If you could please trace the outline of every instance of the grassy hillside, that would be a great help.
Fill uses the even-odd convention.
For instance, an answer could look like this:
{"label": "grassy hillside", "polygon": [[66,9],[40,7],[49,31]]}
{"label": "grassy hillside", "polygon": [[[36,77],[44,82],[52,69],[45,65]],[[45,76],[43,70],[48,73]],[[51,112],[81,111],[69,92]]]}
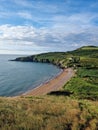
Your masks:
{"label": "grassy hillside", "polygon": [[81,100],[71,99],[68,97],[62,96],[58,97],[54,96],[45,96],[43,97],[35,97],[37,98],[32,97],[28,97],[12,98],[0,98],[0,130],[97,130],[98,128],[98,102],[94,102],[87,100]]}
{"label": "grassy hillside", "polygon": [[98,65],[98,47],[94,46],[84,46],[86,47],[82,47],[76,50],[68,52],[54,52],[46,53],[35,55],[30,56],[26,57],[20,57],[15,59],[16,61],[31,62],[40,62],[44,63],[42,62],[50,63],[54,64],[62,68],[71,67],[80,67],[78,66],[85,67],[96,67],[97,69]]}
{"label": "grassy hillside", "polygon": [[81,99],[87,99],[94,100],[98,100],[98,69],[94,69],[90,68],[92,69],[82,68],[78,68],[75,78],[74,76],[71,81],[69,81],[64,87],[63,86],[64,90],[74,93],[72,95],[72,97],[75,97]]}
{"label": "grassy hillside", "polygon": [[78,63],[74,63],[70,64],[73,66],[73,64],[75,64],[74,65],[76,69],[76,76],[63,87],[64,89],[65,90],[73,93],[72,97],[75,97],[81,99],[85,99],[98,100],[98,47],[92,46],[85,46],[87,47],[82,47],[72,52],[74,56],[78,55],[80,57],[80,61]]}
{"label": "grassy hillside", "polygon": [[55,92],[53,92],[45,96],[35,97],[30,96],[9,98],[5,98],[1,97],[0,100],[0,130],[98,130],[98,47],[92,46],[86,46],[78,49],[74,51],[68,52],[60,52],[48,53],[30,56],[28,57],[22,57],[15,59],[16,61],[41,62],[45,62],[55,64],[59,66],[64,68],[68,67],[72,67],[75,69],[76,73],[75,75],[66,85],[62,86],[62,90]]}

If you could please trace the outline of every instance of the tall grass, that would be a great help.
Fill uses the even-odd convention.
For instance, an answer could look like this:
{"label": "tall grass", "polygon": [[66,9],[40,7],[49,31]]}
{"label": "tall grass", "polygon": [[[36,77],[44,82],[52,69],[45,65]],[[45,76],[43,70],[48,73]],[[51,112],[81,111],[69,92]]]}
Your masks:
{"label": "tall grass", "polygon": [[72,99],[68,97],[60,96],[61,97],[50,96],[47,96],[39,98],[30,97],[10,98],[0,98],[0,129],[3,130],[79,130],[90,129],[95,130],[93,129],[98,129],[98,102],[94,102],[86,100],[80,100]]}

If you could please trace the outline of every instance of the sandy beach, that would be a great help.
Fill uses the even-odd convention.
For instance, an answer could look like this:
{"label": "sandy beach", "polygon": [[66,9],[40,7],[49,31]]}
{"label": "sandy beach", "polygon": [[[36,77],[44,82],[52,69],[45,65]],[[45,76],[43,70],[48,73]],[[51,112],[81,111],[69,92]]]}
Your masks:
{"label": "sandy beach", "polygon": [[68,82],[74,74],[74,71],[70,68],[66,69],[64,69],[60,74],[49,81],[40,86],[37,87],[32,90],[31,90],[28,92],[23,94],[24,96],[29,95],[35,96],[44,95],[52,91],[56,91],[60,89],[61,87],[62,89],[62,86]]}

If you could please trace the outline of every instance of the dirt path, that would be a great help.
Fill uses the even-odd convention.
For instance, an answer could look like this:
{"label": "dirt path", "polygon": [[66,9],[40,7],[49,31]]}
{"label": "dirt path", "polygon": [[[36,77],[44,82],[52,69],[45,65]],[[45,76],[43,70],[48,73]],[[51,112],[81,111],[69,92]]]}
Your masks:
{"label": "dirt path", "polygon": [[31,95],[35,96],[44,95],[52,91],[55,91],[61,89],[59,88],[63,88],[61,87],[68,82],[74,74],[74,71],[70,68],[64,70],[62,70],[64,71],[53,79],[42,85],[37,87],[34,89],[28,92],[23,94],[24,95]]}

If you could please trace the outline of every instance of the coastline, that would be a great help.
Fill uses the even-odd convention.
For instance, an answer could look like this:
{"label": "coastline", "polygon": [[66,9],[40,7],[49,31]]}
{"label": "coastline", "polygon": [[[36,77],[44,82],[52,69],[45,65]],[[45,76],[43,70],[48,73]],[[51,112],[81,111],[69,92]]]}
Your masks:
{"label": "coastline", "polygon": [[62,68],[61,70],[57,75],[53,76],[44,82],[40,83],[39,85],[32,89],[27,91],[27,92],[24,93],[29,93],[29,92],[42,86],[48,83],[52,80],[60,75],[64,70]]}
{"label": "coastline", "polygon": [[74,73],[73,69],[69,68],[67,69],[62,70],[58,75],[57,75],[51,79],[42,84],[31,90],[27,92],[22,94],[21,96],[37,96],[44,95],[52,91],[56,91],[62,88],[62,86],[68,82],[74,74]]}

